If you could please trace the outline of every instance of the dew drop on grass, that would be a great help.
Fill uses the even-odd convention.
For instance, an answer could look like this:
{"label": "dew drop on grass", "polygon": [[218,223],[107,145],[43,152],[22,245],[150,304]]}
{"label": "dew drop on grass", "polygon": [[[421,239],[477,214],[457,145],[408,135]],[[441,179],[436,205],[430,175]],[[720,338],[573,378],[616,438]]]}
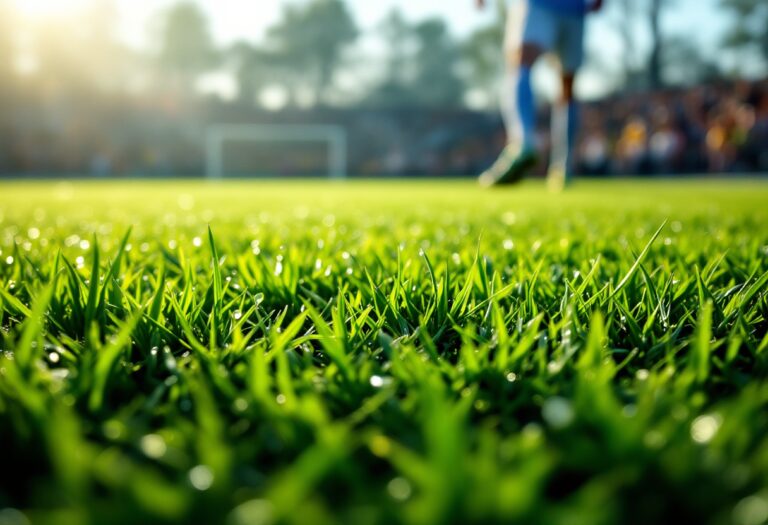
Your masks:
{"label": "dew drop on grass", "polygon": [[505,239],[503,242],[503,248],[508,251],[513,250],[514,248],[514,242],[510,239]]}
{"label": "dew drop on grass", "polygon": [[278,394],[276,397],[276,400],[277,404],[281,405],[285,404],[287,400],[286,396],[282,394]]}
{"label": "dew drop on grass", "polygon": [[405,501],[411,496],[412,490],[410,483],[404,478],[400,477],[395,477],[387,484],[387,490],[391,497],[399,501]]}
{"label": "dew drop on grass", "polygon": [[637,370],[636,375],[637,380],[642,381],[646,381],[650,376],[650,372],[646,369],[641,369]]}
{"label": "dew drop on grass", "polygon": [[654,449],[658,449],[662,447],[666,441],[662,433],[655,430],[651,430],[644,435],[643,441],[645,445],[649,448]]}
{"label": "dew drop on grass", "polygon": [[734,507],[732,515],[734,525],[764,525],[768,520],[768,497],[763,493],[750,496],[743,499]]}
{"label": "dew drop on grass", "polygon": [[242,318],[242,312],[238,310],[233,313],[233,318],[236,320],[238,320]]}
{"label": "dew drop on grass", "polygon": [[200,491],[204,491],[210,488],[214,480],[214,476],[210,468],[204,465],[197,465],[190,470],[188,475],[191,485],[196,489]]}
{"label": "dew drop on grass", "polygon": [[563,367],[563,363],[559,361],[550,361],[547,365],[547,370],[551,375],[555,375],[559,373],[562,369]]}
{"label": "dew drop on grass", "polygon": [[697,417],[693,422],[691,426],[691,436],[694,441],[698,443],[705,444],[711,441],[714,437],[719,429],[723,419],[718,414],[710,414]]}
{"label": "dew drop on grass", "polygon": [[369,381],[371,385],[375,388],[379,388],[383,386],[384,384],[384,380],[381,376],[375,375],[371,377]]}
{"label": "dew drop on grass", "polygon": [[167,448],[165,441],[159,434],[148,434],[142,437],[140,445],[144,454],[151,458],[156,459],[160,458],[165,455]]}
{"label": "dew drop on grass", "polygon": [[120,422],[116,420],[110,420],[105,422],[102,426],[102,431],[105,437],[112,440],[116,440],[121,438],[124,434],[125,430],[125,426]]}
{"label": "dew drop on grass", "polygon": [[575,415],[572,405],[567,399],[560,397],[552,397],[545,402],[542,408],[542,417],[553,429],[564,429],[573,422]]}
{"label": "dew drop on grass", "polygon": [[488,411],[490,407],[490,403],[485,400],[479,399],[475,401],[474,406],[475,410],[482,413],[482,412],[486,412]]}
{"label": "dew drop on grass", "polygon": [[5,262],[6,260],[6,264],[11,265],[13,264],[14,260],[13,256],[7,256]]}
{"label": "dew drop on grass", "polygon": [[75,259],[76,267],[79,268],[84,268],[85,264],[85,260],[83,256],[79,256]]}
{"label": "dew drop on grass", "polygon": [[237,507],[230,513],[226,522],[231,525],[270,525],[274,523],[274,507],[270,501],[263,499],[253,499],[242,504]]}
{"label": "dew drop on grass", "polygon": [[177,202],[180,209],[186,211],[192,210],[195,204],[195,200],[193,196],[186,193],[184,193],[179,195]]}
{"label": "dew drop on grass", "polygon": [[506,375],[506,380],[511,383],[515,382],[517,380],[517,376],[515,373],[511,372]]}
{"label": "dew drop on grass", "polygon": [[0,525],[31,525],[31,522],[27,516],[19,510],[9,507],[7,508],[0,509]]}
{"label": "dew drop on grass", "polygon": [[377,435],[372,438],[369,444],[369,448],[373,454],[379,457],[386,457],[390,453],[391,449],[391,444],[389,440],[386,436],[381,435]]}
{"label": "dew drop on grass", "polygon": [[507,212],[502,215],[502,222],[507,225],[512,225],[516,223],[517,221],[517,217],[515,213],[511,212]]}
{"label": "dew drop on grass", "polygon": [[635,416],[637,414],[638,410],[637,406],[634,404],[627,404],[629,405],[625,405],[622,409],[622,415],[627,418],[631,418]]}
{"label": "dew drop on grass", "polygon": [[48,358],[51,363],[58,363],[60,359],[60,355],[56,352],[51,352],[48,354]]}
{"label": "dew drop on grass", "polygon": [[192,241],[193,246],[197,247],[201,247],[202,245],[202,240],[201,238],[196,236],[196,237],[193,238]]}

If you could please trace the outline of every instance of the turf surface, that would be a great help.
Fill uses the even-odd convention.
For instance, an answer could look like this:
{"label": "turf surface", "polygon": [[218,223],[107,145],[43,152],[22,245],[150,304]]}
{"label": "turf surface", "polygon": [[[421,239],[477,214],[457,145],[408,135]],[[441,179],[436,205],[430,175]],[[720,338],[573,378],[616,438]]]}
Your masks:
{"label": "turf surface", "polygon": [[691,180],[683,182],[584,182],[563,195],[551,195],[534,182],[509,190],[485,191],[464,182],[308,183],[2,183],[0,187],[0,523],[225,523],[234,525],[284,523],[537,523],[548,524],[681,523],[759,525],[768,519],[768,182]]}

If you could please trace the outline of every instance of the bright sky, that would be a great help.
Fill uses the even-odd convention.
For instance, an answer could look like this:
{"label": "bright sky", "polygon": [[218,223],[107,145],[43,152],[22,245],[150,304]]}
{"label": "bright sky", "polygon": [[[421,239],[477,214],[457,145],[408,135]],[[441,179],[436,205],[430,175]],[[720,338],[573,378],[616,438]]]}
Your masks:
{"label": "bright sky", "polygon": [[[429,16],[440,15],[446,19],[455,33],[461,35],[469,33],[472,29],[489,21],[494,14],[493,3],[483,12],[476,10],[473,0],[454,0],[437,2],[433,0],[347,0],[358,22],[364,29],[374,28],[392,8],[397,7],[410,19],[414,20]],[[196,0],[209,14],[217,42],[226,43],[240,38],[258,39],[266,28],[279,18],[285,0]],[[678,0],[673,13],[666,21],[669,27],[713,42],[722,31],[722,18],[716,11],[717,0]],[[140,45],[145,41],[150,19],[158,10],[175,2],[177,0],[115,0],[120,9],[124,37],[133,44]],[[63,4],[64,0],[16,0],[24,4]],[[87,0],[68,0],[72,2]]]}
{"label": "bright sky", "polygon": [[[392,8],[398,7],[409,20],[416,20],[437,15],[446,19],[454,34],[461,36],[468,34],[476,27],[489,23],[495,15],[494,0],[487,0],[488,6],[483,12],[476,9],[474,0],[346,0],[362,30],[373,30]],[[220,44],[227,44],[240,39],[258,41],[267,27],[279,19],[283,7],[287,1],[304,2],[308,0],[195,0],[208,14],[215,39]],[[110,1],[118,8],[121,39],[133,47],[142,48],[147,46],[153,21],[159,12],[180,0],[15,0],[17,8],[31,17],[39,15],[56,15],[91,2]],[[718,43],[726,25],[723,15],[717,11],[718,0],[677,0],[663,23],[668,32],[685,35],[690,41],[699,45],[708,54],[718,53]],[[604,60],[622,61],[621,42],[611,28],[610,16],[593,16],[588,37],[590,47],[600,49]],[[644,48],[649,40],[641,36],[638,45]],[[603,0],[607,3],[618,0]]]}
{"label": "bright sky", "polygon": [[[493,0],[488,1],[490,5],[483,13],[475,8],[475,0],[444,0],[440,3],[433,0],[346,0],[358,22],[364,29],[374,28],[392,8],[398,7],[411,20],[438,15],[446,19],[456,34],[465,35],[477,26],[487,23],[494,15]],[[217,42],[224,44],[239,39],[257,40],[263,33],[265,29],[279,18],[282,7],[287,1],[302,2],[307,0],[195,0],[208,12]],[[701,40],[701,44],[712,47],[723,30],[723,18],[716,10],[717,0],[676,0],[673,10],[665,22],[670,29],[678,30]],[[117,5],[120,18],[121,35],[124,40],[138,47],[146,45],[152,19],[159,11],[180,0],[108,0]],[[15,0],[18,9],[32,16],[64,13],[75,7],[102,0]],[[596,17],[596,33],[600,34],[600,17]],[[617,0],[605,0],[606,4]]]}

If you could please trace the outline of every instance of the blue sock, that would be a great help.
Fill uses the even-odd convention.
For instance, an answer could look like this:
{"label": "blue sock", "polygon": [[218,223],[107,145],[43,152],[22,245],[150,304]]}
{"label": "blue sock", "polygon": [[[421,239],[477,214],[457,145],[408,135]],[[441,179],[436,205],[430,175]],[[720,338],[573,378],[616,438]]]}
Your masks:
{"label": "blue sock", "polygon": [[523,149],[533,149],[535,146],[535,125],[536,121],[535,102],[531,84],[531,71],[530,67],[520,66],[519,75],[517,86],[517,107],[522,129],[522,133]]}

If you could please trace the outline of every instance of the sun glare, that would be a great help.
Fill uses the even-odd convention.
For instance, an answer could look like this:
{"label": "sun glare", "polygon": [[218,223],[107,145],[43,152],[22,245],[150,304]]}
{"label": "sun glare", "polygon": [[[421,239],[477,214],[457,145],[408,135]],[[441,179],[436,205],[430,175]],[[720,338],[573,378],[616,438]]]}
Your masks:
{"label": "sun glare", "polygon": [[87,2],[87,0],[15,0],[15,6],[18,11],[26,15],[33,17],[43,17],[63,15],[82,8]]}

